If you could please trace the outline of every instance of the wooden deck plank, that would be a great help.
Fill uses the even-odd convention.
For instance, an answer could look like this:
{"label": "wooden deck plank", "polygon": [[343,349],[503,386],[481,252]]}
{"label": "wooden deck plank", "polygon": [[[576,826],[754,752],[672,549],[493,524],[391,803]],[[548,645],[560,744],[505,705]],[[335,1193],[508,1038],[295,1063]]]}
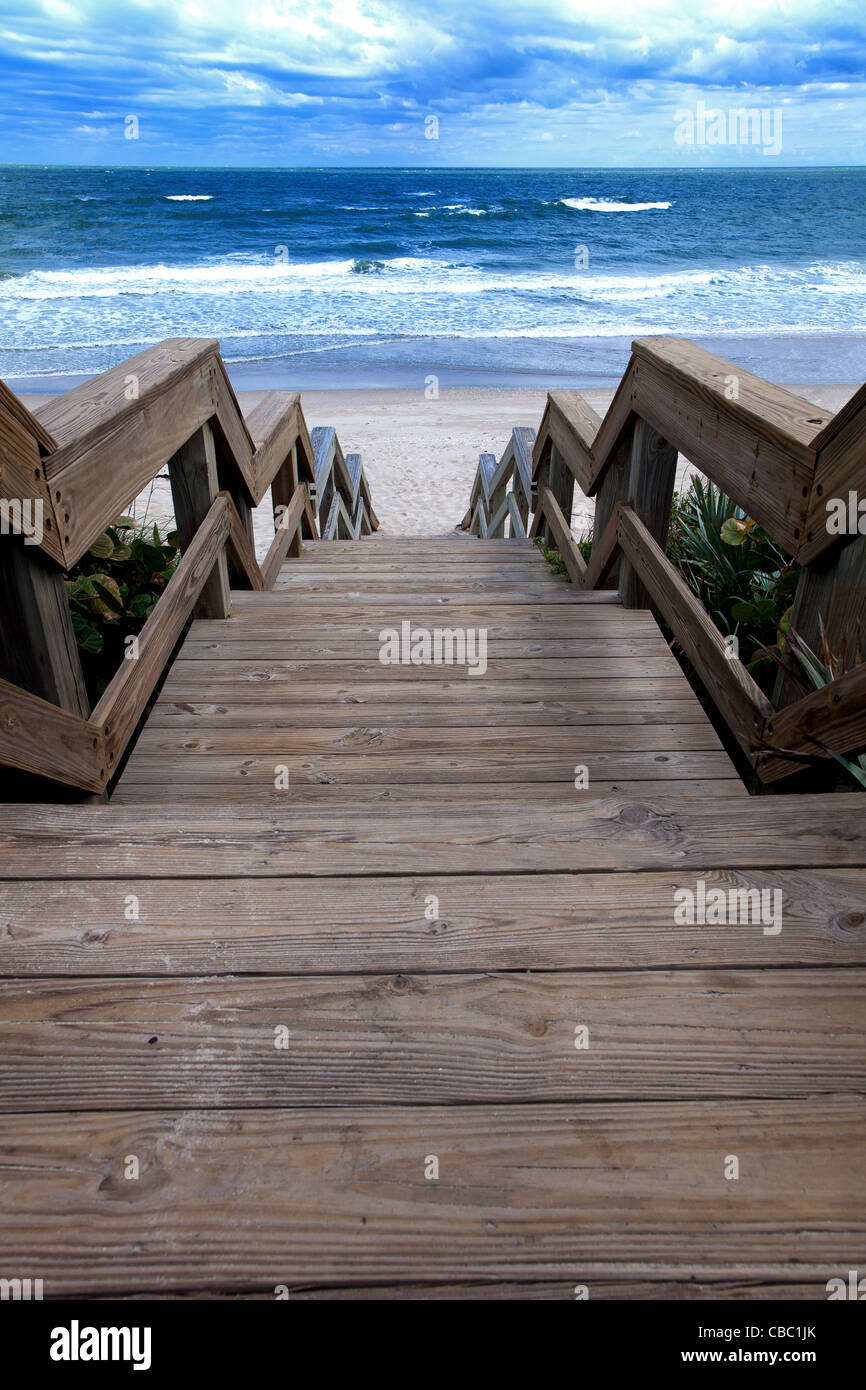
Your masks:
{"label": "wooden deck plank", "polygon": [[[573,803],[575,792],[572,781],[435,783],[358,783],[296,782],[292,786],[291,806],[296,810],[304,806],[362,805],[374,816],[380,804],[403,803],[424,806],[435,804],[476,806],[491,803]],[[581,796],[596,799],[626,794],[634,798],[663,798],[671,794],[671,780],[629,779],[594,781]],[[231,799],[238,804],[256,805],[263,809],[285,809],[285,791],[255,783],[250,786],[234,784]],[[110,798],[113,805],[153,804],[164,800],[164,792],[157,783],[138,783],[121,781]],[[740,778],[730,776],[701,782],[700,791],[706,795],[743,798],[749,795]],[[225,800],[225,786],[221,783],[197,783],[194,790],[194,800],[202,805]],[[685,782],[683,786],[686,791],[696,784]]]}
{"label": "wooden deck plank", "polygon": [[[639,971],[429,975],[306,976],[291,980],[257,975],[230,979],[101,979],[6,983],[0,997],[0,1113],[127,1109],[187,1110],[411,1104],[420,1105],[753,1098],[768,1099],[866,1093],[866,1016],[861,1006],[866,970]],[[285,1050],[274,1046],[277,1028],[289,1029]],[[587,1029],[586,1047],[576,1050],[576,1025]]]}
{"label": "wooden deck plank", "polygon": [[588,607],[619,607],[618,593],[600,590],[588,591],[576,589],[573,585],[525,582],[497,589],[498,598],[481,582],[467,580],[461,585],[425,585],[423,589],[400,589],[395,575],[394,587],[386,590],[378,589],[374,580],[368,587],[360,583],[340,586],[336,584],[307,586],[297,592],[281,586],[279,580],[270,594],[285,601],[293,597],[307,608],[333,607],[336,601],[344,608],[388,606],[402,608],[404,616],[416,610],[429,607],[432,600],[444,608],[448,606],[467,606],[481,602],[511,606],[525,604],[561,604]]}
{"label": "wooden deck plank", "polygon": [[[148,718],[148,731],[175,729],[205,730],[219,727],[272,729],[354,727],[376,728],[381,726],[394,731],[422,728],[453,728],[455,720],[453,703],[445,701],[435,705],[358,702],[353,712],[344,700],[324,704],[298,700],[216,703],[179,701],[161,696]],[[606,726],[613,728],[635,724],[688,726],[705,723],[705,716],[696,700],[682,699],[612,700],[608,706],[599,701],[579,703],[558,701],[508,702],[475,702],[463,719],[474,727],[543,726],[549,729],[577,725],[583,727]]]}
{"label": "wooden deck plank", "polygon": [[377,727],[371,724],[317,727],[312,721],[304,728],[211,727],[194,731],[148,727],[140,735],[134,757],[190,753],[278,760],[285,754],[327,757],[333,753],[367,755],[420,753],[448,759],[461,755],[500,753],[506,755],[557,753],[561,765],[570,769],[589,751],[593,755],[603,752],[720,750],[721,744],[712,726],[707,723],[637,723],[611,727],[591,725],[591,733],[569,725],[551,728],[541,725],[518,729],[462,723],[458,726]]}
{"label": "wooden deck plank", "polygon": [[[459,607],[460,619],[464,626],[516,626],[520,632],[536,633],[550,626],[556,636],[597,624],[623,631],[631,631],[638,627],[658,632],[658,626],[647,610],[624,610],[612,604],[577,604],[567,608],[558,603],[541,602],[529,608],[525,605],[501,602],[482,595],[462,605],[450,605],[455,611]],[[272,591],[253,596],[260,601],[251,607],[245,603],[247,592],[232,590],[232,614],[227,621],[226,632],[247,623],[273,630],[276,622],[285,622],[292,632],[303,625],[321,631],[322,624],[334,624],[338,627],[393,624],[408,615],[403,602],[371,600],[369,606],[353,605],[350,615],[339,601],[317,607],[314,616],[306,612],[301,601]],[[443,624],[441,603],[429,596],[424,604],[412,608],[412,623],[430,626]]]}
{"label": "wooden deck plank", "polygon": [[[482,889],[476,876],[367,877],[360,892],[357,878],[144,878],[6,881],[0,888],[0,972],[5,976],[203,975],[512,970],[524,971],[821,966],[866,965],[866,869],[703,870],[706,888],[757,890],[780,895],[782,930],[775,936],[740,920],[720,927],[673,923],[674,895],[682,888],[695,889],[695,870],[676,868],[659,873],[485,875]],[[435,921],[427,917],[431,893],[438,899]],[[134,901],[139,918],[128,917]]]}
{"label": "wooden deck plank", "polygon": [[[0,1142],[6,1213],[0,1237],[2,1265],[44,1279],[49,1296],[111,1290],[269,1286],[294,1280],[312,1284],[417,1280],[419,1268],[432,1280],[610,1277],[630,1265],[652,1265],[656,1278],[673,1276],[821,1280],[856,1266],[866,1233],[861,1197],[866,1101],[816,1096],[808,1101],[671,1102],[223,1111],[81,1113],[6,1117]],[[725,1181],[724,1162],[733,1153],[740,1161],[739,1181]],[[124,1180],[124,1158],[139,1157],[140,1180]],[[429,1154],[439,1158],[439,1180],[424,1179]]]}
{"label": "wooden deck plank", "polygon": [[[259,633],[247,638],[236,633],[228,640],[186,641],[183,652],[183,661],[234,661],[257,662],[273,660],[333,661],[378,661],[383,642],[378,634],[340,638],[325,629],[315,638],[300,638],[291,634]],[[639,662],[661,656],[666,660],[666,647],[651,635],[632,635],[608,633],[557,638],[490,638],[489,632],[485,640],[484,663],[487,668],[523,660],[534,665],[560,659],[587,663],[602,659],[634,658]],[[454,660],[449,664],[453,674],[460,675],[466,664]],[[478,639],[473,636],[470,652],[478,654]]]}
{"label": "wooden deck plank", "polygon": [[428,683],[440,681],[481,684],[489,675],[501,681],[544,683],[589,678],[639,679],[669,676],[685,680],[673,655],[663,646],[659,651],[637,656],[576,658],[523,658],[496,660],[495,668],[479,676],[470,676],[466,666],[442,665],[384,665],[372,651],[368,660],[337,659],[307,660],[302,657],[279,660],[265,654],[256,659],[209,658],[192,663],[181,657],[175,662],[171,675],[187,675],[205,683],[212,677],[242,679],[250,672],[256,673],[253,678],[260,681],[262,671],[286,674],[294,681],[327,685],[336,681],[370,683],[379,680],[383,682],[406,682],[413,687],[418,680]]}
{"label": "wooden deck plank", "polygon": [[644,678],[587,676],[562,680],[502,680],[487,673],[482,677],[428,680],[426,672],[410,685],[405,680],[342,680],[335,678],[317,683],[314,691],[293,680],[293,672],[267,662],[232,671],[231,675],[204,672],[202,665],[182,666],[176,662],[167,675],[160,698],[165,701],[250,703],[260,701],[266,688],[268,700],[325,702],[353,707],[373,703],[421,708],[428,704],[470,705],[494,700],[497,704],[554,701],[615,701],[618,697],[630,699],[688,699],[691,691],[677,675]]}
{"label": "wooden deck plank", "polygon": [[641,801],[622,796],[582,800],[576,792],[574,804],[414,806],[382,804],[373,819],[363,806],[267,810],[241,804],[198,809],[177,803],[168,819],[163,807],[0,805],[0,878],[79,877],[86,848],[88,877],[167,876],[171,877],[325,875],[583,872],[612,870],[746,868],[866,867],[866,821],[858,814],[843,815],[839,795],[723,799],[683,795],[680,789],[672,797]]}
{"label": "wooden deck plank", "polygon": [[[467,622],[461,612],[461,626],[486,628],[489,643],[496,639],[542,641],[584,638],[597,641],[605,637],[659,642],[660,633],[651,614],[642,610],[630,610],[621,615],[604,606],[597,610],[578,608],[573,611],[554,606],[544,612],[518,607],[510,615],[496,607],[476,611]],[[392,616],[380,610],[367,616],[347,615],[337,609],[324,620],[318,613],[313,619],[296,606],[292,610],[282,612],[277,622],[273,615],[235,614],[226,621],[195,620],[186,639],[194,643],[263,640],[273,639],[276,631],[283,640],[320,641],[335,638],[378,638],[383,626],[399,624],[399,615]],[[412,626],[443,626],[440,612],[430,607],[422,614],[412,613]]]}
{"label": "wooden deck plank", "polygon": [[616,749],[597,753],[592,736],[576,746],[555,752],[456,750],[404,753],[399,758],[376,752],[297,754],[278,740],[267,754],[241,753],[149,752],[146,747],[136,748],[123,773],[126,784],[149,782],[173,787],[176,801],[194,795],[199,784],[218,783],[234,789],[239,784],[248,788],[273,787],[280,767],[288,770],[287,804],[291,805],[291,783],[325,781],[349,784],[416,783],[538,782],[561,781],[573,784],[577,765],[585,768],[590,787],[596,776],[607,781],[649,779],[702,783],[731,776],[731,764],[725,752],[670,749]]}

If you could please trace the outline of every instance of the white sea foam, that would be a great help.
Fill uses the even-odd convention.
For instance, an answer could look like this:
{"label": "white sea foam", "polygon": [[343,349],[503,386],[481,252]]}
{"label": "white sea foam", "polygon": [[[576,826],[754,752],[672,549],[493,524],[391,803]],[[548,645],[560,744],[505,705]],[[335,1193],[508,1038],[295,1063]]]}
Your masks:
{"label": "white sea foam", "polygon": [[672,205],[670,201],[640,202],[631,203],[621,202],[603,198],[564,198],[560,200],[563,205],[576,210],[602,212],[625,212],[669,209]]}
{"label": "white sea foam", "polygon": [[783,295],[815,290],[866,297],[866,268],[858,262],[817,262],[794,270],[767,265],[673,270],[657,274],[607,274],[573,270],[493,271],[423,256],[400,256],[381,261],[352,259],[287,262],[250,260],[213,261],[194,265],[167,266],[163,264],[34,271],[2,281],[5,300],[43,300],[167,294],[203,294],[214,297],[243,293],[264,294],[316,291],[361,294],[425,294],[438,296],[519,290],[542,293],[563,292],[583,302],[636,302],[657,298],[696,298],[749,293],[762,286]]}
{"label": "white sea foam", "polygon": [[213,195],[165,195],[165,200],[169,201],[184,202],[193,202],[208,201],[212,200]]}

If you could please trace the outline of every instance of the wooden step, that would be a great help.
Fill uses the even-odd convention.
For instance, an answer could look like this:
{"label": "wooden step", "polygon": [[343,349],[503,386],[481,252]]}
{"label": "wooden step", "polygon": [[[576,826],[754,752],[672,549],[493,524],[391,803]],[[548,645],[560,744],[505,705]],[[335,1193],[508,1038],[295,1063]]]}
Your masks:
{"label": "wooden step", "polygon": [[[736,921],[721,927],[673,922],[675,895],[681,888],[695,889],[696,869],[679,866],[661,871],[569,874],[486,872],[482,883],[472,875],[332,877],[137,877],[10,879],[2,884],[0,974],[12,976],[197,975],[391,972],[524,971],[763,967],[866,965],[866,868],[701,869],[707,890],[752,890],[781,895],[783,930],[772,936],[750,922]],[[230,872],[237,857],[222,863],[199,851],[190,867],[200,875]]]}
{"label": "wooden step", "polygon": [[[611,971],[526,974],[376,974],[368,969],[362,978],[328,974],[287,980],[258,975],[223,979],[84,980],[7,983],[0,998],[0,1113],[120,1109],[196,1109],[407,1104],[500,1103],[810,1097],[866,1093],[866,1016],[861,1006],[866,970]],[[278,1029],[288,1030],[284,1048],[276,1046]]]}
{"label": "wooden step", "polygon": [[422,806],[380,804],[374,819],[360,806],[273,810],[238,804],[199,808],[174,805],[169,817],[162,807],[0,805],[0,878],[79,877],[82,843],[87,847],[89,877],[161,876],[198,878],[212,874],[252,877],[307,875],[587,872],[612,870],[745,868],[866,867],[866,819],[844,807],[840,795],[729,799],[684,795],[641,801],[624,796],[581,800],[576,792],[574,804]]}
{"label": "wooden step", "polygon": [[[866,1234],[862,1202],[862,1154],[866,1136],[866,1103],[860,1098],[814,1097],[808,1100],[713,1101],[293,1109],[101,1112],[7,1116],[0,1142],[4,1174],[3,1265],[43,1279],[52,1295],[200,1288],[275,1289],[275,1285],[491,1279],[714,1278],[762,1277],[824,1284],[834,1273],[856,1267]],[[138,1180],[124,1177],[129,1154],[139,1159]],[[739,1180],[724,1177],[732,1155],[739,1163]]]}

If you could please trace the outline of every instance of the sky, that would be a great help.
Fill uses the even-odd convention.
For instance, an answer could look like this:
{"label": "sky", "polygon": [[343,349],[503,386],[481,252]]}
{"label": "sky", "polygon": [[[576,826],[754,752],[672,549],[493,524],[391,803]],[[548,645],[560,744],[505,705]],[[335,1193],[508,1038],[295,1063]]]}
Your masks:
{"label": "sky", "polygon": [[[418,166],[625,167],[866,164],[866,6],[861,0],[443,0],[55,0],[0,0],[0,163],[256,166]],[[742,108],[761,113],[740,122],[729,114]]]}

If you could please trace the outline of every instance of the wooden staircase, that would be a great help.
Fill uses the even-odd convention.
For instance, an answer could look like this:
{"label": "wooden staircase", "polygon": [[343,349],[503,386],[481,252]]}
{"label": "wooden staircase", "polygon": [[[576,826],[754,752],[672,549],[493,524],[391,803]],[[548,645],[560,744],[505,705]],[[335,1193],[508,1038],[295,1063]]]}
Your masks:
{"label": "wooden staircase", "polygon": [[[233,592],[229,620],[195,620],[115,791],[112,804],[238,800],[289,807],[346,792],[411,800],[430,794],[445,806],[485,800],[576,799],[575,773],[590,793],[654,794],[675,789],[743,798],[746,790],[649,612],[623,609],[615,592],[583,593],[553,574],[537,547],[527,542],[469,541],[461,535],[439,540],[385,539],[306,545],[302,558],[288,561],[271,593]],[[411,619],[411,631],[449,629],[486,635],[486,671],[453,664],[382,664],[380,634]]]}
{"label": "wooden staircase", "polygon": [[[0,685],[0,765],[91,804],[0,804],[0,1279],[42,1279],[45,1296],[319,1298],[827,1298],[827,1281],[864,1268],[866,822],[857,795],[749,795],[648,607],[661,608],[758,779],[780,781],[821,743],[821,758],[863,746],[865,664],[780,711],[768,702],[661,550],[676,450],[658,431],[681,429],[684,450],[803,550],[802,593],[844,593],[849,617],[864,598],[846,579],[862,538],[826,558],[817,520],[824,481],[854,475],[866,396],[828,423],[766,382],[725,396],[719,368],[677,346],[637,344],[627,379],[603,422],[570,393],[552,394],[540,431],[516,430],[500,462],[484,454],[462,531],[436,539],[381,537],[358,455],[344,455],[332,429],[308,432],[297,396],[272,392],[244,422],[214,343],[182,340],[149,351],[34,417],[0,386],[0,446],[45,510],[44,559],[5,538],[0,559],[22,613],[0,615],[9,667]],[[140,635],[140,650],[89,712],[73,677],[62,571],[91,545],[123,499],[167,462],[185,523],[184,556]],[[567,526],[575,477],[607,518],[586,564]],[[267,557],[256,561],[249,513],[270,490],[277,529]],[[556,544],[573,583],[558,577],[524,531]],[[133,401],[123,391],[133,364],[142,390]]]}
{"label": "wooden staircase", "polygon": [[[2,897],[0,1108],[3,1112],[1,1266],[43,1278],[46,1294],[427,1298],[825,1297],[826,1280],[857,1265],[866,1231],[862,1203],[866,827],[840,817],[840,797],[749,798],[649,613],[622,609],[615,592],[584,592],[556,577],[530,542],[458,538],[311,543],[283,568],[272,592],[232,593],[232,618],[195,620],[108,806],[0,809]],[[380,632],[407,616],[418,627],[487,628],[487,670],[379,662]],[[781,894],[784,926],[676,924],[677,892],[704,888]]]}

